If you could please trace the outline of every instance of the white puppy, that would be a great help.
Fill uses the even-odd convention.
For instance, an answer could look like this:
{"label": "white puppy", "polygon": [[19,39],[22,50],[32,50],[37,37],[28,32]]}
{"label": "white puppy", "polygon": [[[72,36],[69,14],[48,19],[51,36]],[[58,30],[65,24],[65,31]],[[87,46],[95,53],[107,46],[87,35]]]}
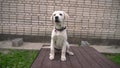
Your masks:
{"label": "white puppy", "polygon": [[51,39],[50,54],[49,59],[52,60],[54,59],[55,53],[55,49],[61,49],[62,53],[61,51],[61,61],[66,61],[66,51],[69,55],[73,55],[74,54],[70,51],[69,50],[69,44],[67,40],[66,26],[64,21],[66,20],[64,19],[68,19],[69,15],[68,17],[68,14],[63,11],[56,11],[52,14],[51,19],[54,24],[54,29],[52,31]]}

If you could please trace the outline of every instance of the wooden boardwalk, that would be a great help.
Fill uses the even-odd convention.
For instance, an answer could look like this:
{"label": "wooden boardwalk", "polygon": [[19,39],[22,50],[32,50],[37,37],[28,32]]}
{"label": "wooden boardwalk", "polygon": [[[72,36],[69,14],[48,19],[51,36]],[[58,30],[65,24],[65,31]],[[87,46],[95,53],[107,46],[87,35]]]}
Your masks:
{"label": "wooden boardwalk", "polygon": [[115,64],[109,60],[107,59],[97,51],[93,48],[91,47],[86,46],[84,47],[71,47],[71,49],[74,53],[76,55],[72,56],[67,55],[67,61],[64,62],[60,61],[60,53],[56,53],[55,58],[55,59],[51,61],[50,59],[49,61],[49,55],[50,49],[46,48],[41,49],[41,50],[38,55],[34,61],[31,65],[31,68],[120,68],[120,66],[119,66]]}

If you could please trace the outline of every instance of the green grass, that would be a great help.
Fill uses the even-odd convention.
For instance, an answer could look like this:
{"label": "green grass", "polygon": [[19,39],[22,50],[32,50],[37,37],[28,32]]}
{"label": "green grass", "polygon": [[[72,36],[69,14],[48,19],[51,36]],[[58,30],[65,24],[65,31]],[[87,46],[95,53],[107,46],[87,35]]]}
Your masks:
{"label": "green grass", "polygon": [[32,63],[38,52],[39,51],[35,51],[21,50],[10,50],[10,52],[6,54],[0,53],[0,68],[30,68],[30,66]]}
{"label": "green grass", "polygon": [[104,54],[106,57],[115,63],[119,65],[120,65],[120,54]]}

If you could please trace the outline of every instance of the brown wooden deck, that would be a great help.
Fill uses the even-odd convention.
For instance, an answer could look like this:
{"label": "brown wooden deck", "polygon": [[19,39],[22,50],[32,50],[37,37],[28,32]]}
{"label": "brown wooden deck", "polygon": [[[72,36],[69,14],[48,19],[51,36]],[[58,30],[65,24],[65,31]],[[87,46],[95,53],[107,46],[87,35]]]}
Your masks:
{"label": "brown wooden deck", "polygon": [[97,51],[94,49],[95,48],[84,46],[86,47],[71,47],[71,49],[74,53],[76,55],[72,56],[67,55],[67,61],[64,62],[60,61],[60,53],[56,53],[55,58],[53,61],[49,60],[49,54],[50,50],[48,49],[41,49],[41,50],[38,55],[34,61],[31,66],[31,68],[120,68],[120,66],[119,66],[115,64],[109,60],[107,59]]}

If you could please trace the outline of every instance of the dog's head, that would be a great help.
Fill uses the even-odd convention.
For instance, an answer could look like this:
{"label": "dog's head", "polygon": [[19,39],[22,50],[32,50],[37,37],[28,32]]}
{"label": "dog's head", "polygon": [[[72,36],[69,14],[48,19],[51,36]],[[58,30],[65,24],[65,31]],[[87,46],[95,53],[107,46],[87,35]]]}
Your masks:
{"label": "dog's head", "polygon": [[53,13],[51,17],[51,19],[54,23],[59,24],[63,24],[65,20],[67,20],[69,16],[68,15],[68,14],[63,11],[57,11],[53,12]]}

